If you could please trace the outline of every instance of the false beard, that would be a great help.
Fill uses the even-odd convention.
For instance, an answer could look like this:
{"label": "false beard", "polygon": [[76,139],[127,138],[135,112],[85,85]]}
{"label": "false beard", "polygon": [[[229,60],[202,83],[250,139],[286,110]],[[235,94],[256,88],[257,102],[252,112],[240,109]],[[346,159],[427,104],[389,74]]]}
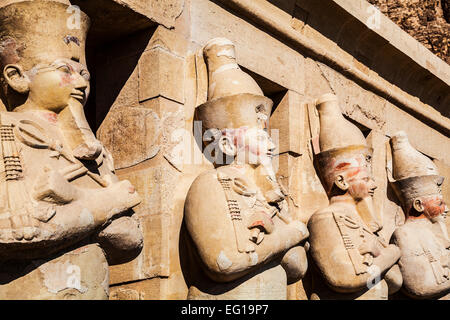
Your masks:
{"label": "false beard", "polygon": [[262,164],[256,168],[256,182],[262,193],[268,203],[277,203],[283,201],[287,195],[283,191],[283,190],[277,180],[271,164]]}
{"label": "false beard", "polygon": [[379,231],[383,228],[381,223],[378,218],[374,208],[373,202],[373,198],[371,196],[367,196],[361,200],[356,203],[356,208],[358,213],[369,229],[371,232],[375,233]]}

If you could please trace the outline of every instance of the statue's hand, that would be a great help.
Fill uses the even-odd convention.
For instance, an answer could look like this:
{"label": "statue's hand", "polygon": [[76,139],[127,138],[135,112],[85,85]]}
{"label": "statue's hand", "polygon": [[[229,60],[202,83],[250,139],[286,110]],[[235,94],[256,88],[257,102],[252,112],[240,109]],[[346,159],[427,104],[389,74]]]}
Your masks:
{"label": "statue's hand", "polygon": [[306,225],[302,222],[297,220],[292,220],[288,225],[289,228],[293,229],[296,234],[297,234],[298,242],[300,242],[308,238],[309,236],[309,232]]}
{"label": "statue's hand", "polygon": [[397,292],[401,289],[403,282],[403,277],[400,269],[398,264],[394,264],[386,273],[384,277],[385,280],[388,286],[389,294],[390,295],[391,295]]}
{"label": "statue's hand", "polygon": [[278,224],[271,236],[276,238],[277,248],[280,252],[288,250],[299,245],[303,241],[309,237],[309,233],[307,228],[305,224],[300,221],[294,220],[287,224],[282,223]]}
{"label": "statue's hand", "polygon": [[18,243],[36,242],[48,239],[52,233],[51,229],[52,227],[45,223],[50,220],[54,216],[56,212],[53,206],[38,206],[22,212],[17,212],[11,213],[10,218],[0,219],[0,243]]}
{"label": "statue's hand", "polygon": [[271,218],[266,212],[260,211],[261,212],[256,212],[252,214],[249,218],[248,229],[250,229],[250,240],[256,244],[260,244],[264,238],[264,234],[269,234],[273,232],[274,228],[274,224]]}
{"label": "statue's hand", "polygon": [[78,195],[77,189],[68,182],[59,172],[52,169],[46,166],[35,182],[33,193],[33,197],[35,200],[58,204],[60,205],[69,203],[76,199]]}
{"label": "statue's hand", "polygon": [[305,249],[301,246],[295,246],[287,251],[284,255],[281,261],[281,265],[284,269],[286,271],[288,283],[289,284],[296,282],[302,279],[306,273],[308,266],[307,258]]}
{"label": "statue's hand", "polygon": [[143,246],[143,241],[144,241],[142,232],[140,228],[138,220],[128,216],[124,216],[114,220],[96,236],[96,239],[106,253],[109,264],[116,264],[123,263],[132,259],[140,252]]}
{"label": "statue's hand", "polygon": [[380,249],[376,238],[370,238],[362,243],[359,247],[359,252],[361,255],[370,254],[374,257],[378,257],[381,253],[381,251]]}
{"label": "statue's hand", "polygon": [[107,188],[99,189],[94,192],[85,191],[84,189],[82,199],[84,204],[92,213],[97,225],[101,225],[111,220],[117,216],[120,215],[127,210],[132,208],[139,204],[141,200],[140,197],[131,183],[127,180],[123,180],[115,183],[111,183]]}
{"label": "statue's hand", "polygon": [[19,241],[24,240],[30,241],[40,234],[37,223],[37,221],[28,215],[15,215],[7,219],[2,219],[1,224],[9,223],[12,227],[0,229],[0,242],[7,243]]}

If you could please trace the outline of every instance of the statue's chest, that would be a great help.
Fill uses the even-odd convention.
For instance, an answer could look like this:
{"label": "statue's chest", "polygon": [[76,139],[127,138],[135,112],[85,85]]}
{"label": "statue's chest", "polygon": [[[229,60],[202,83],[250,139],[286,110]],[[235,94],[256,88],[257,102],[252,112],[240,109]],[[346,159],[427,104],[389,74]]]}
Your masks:
{"label": "statue's chest", "polygon": [[404,226],[408,229],[402,235],[404,238],[402,242],[403,246],[402,245],[403,258],[422,256],[426,256],[432,260],[436,259],[436,260],[448,255],[448,250],[446,250],[443,244],[439,240],[429,225],[414,222]]}
{"label": "statue's chest", "polygon": [[0,127],[0,154],[1,158],[0,162],[1,170],[5,175],[9,181],[19,180],[25,189],[31,189],[35,183],[37,178],[46,170],[55,170],[62,174],[67,181],[77,184],[81,180],[86,180],[89,185],[89,180],[84,177],[86,173],[87,169],[82,163],[76,160],[68,149],[64,144],[64,139],[57,125],[50,122],[45,122],[32,115],[17,113],[2,113]]}
{"label": "statue's chest", "polygon": [[337,211],[333,213],[333,217],[338,228],[343,238],[346,245],[348,240],[349,243],[350,241],[356,246],[360,245],[367,242],[376,240],[379,238],[374,234],[372,233],[357,214],[352,212],[341,212]]}
{"label": "statue's chest", "polygon": [[257,188],[246,183],[244,179],[240,177],[235,177],[223,174],[218,174],[218,179],[225,194],[227,205],[227,209],[232,219],[242,219],[247,225],[251,219],[252,220],[255,215],[262,215],[266,218],[271,219],[278,211],[277,207],[269,205]]}

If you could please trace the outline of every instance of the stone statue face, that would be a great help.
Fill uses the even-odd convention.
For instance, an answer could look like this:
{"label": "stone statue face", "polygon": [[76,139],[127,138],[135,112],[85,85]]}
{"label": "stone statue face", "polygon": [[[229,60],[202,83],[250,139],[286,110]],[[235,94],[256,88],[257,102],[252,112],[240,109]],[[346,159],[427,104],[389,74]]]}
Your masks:
{"label": "stone statue face", "polygon": [[39,64],[27,72],[29,80],[29,99],[35,104],[37,108],[58,112],[65,108],[70,103],[78,103],[84,106],[88,97],[90,88],[89,84],[90,76],[85,65],[68,59],[58,59],[49,64]]}
{"label": "stone statue face", "polygon": [[268,165],[271,161],[273,150],[275,149],[275,145],[269,135],[266,129],[256,128],[241,128],[235,131],[234,141],[236,149],[236,157],[238,161],[250,164],[256,166],[263,164]]}
{"label": "stone statue face", "polygon": [[348,158],[345,157],[338,160],[333,164],[334,169],[335,183],[338,188],[348,192],[348,194],[357,201],[373,196],[374,192],[377,187],[371,173],[371,167],[370,163],[363,154],[354,157]]}
{"label": "stone statue face", "polygon": [[413,205],[417,211],[416,205],[417,207],[417,201],[420,201],[419,208],[418,206],[419,211],[423,212],[426,217],[432,220],[448,212],[448,208],[443,200],[442,194],[434,194],[436,195],[431,195],[419,197],[414,200],[415,203]]}
{"label": "stone statue face", "polygon": [[356,200],[358,200],[373,196],[374,192],[377,187],[373,178],[367,172],[363,167],[360,172],[355,173],[354,171],[347,173],[349,188],[348,190],[350,195]]}

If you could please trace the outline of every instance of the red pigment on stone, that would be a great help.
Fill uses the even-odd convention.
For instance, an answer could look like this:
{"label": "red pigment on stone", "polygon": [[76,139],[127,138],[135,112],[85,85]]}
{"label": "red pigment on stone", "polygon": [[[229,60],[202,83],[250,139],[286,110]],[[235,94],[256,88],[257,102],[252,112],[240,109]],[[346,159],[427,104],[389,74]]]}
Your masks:
{"label": "red pigment on stone", "polygon": [[343,169],[351,164],[347,162],[343,162],[336,166],[336,169],[339,170]]}
{"label": "red pigment on stone", "polygon": [[47,112],[49,113],[44,113],[44,116],[46,120],[52,123],[56,123],[57,121],[57,115],[54,113],[53,113]]}

